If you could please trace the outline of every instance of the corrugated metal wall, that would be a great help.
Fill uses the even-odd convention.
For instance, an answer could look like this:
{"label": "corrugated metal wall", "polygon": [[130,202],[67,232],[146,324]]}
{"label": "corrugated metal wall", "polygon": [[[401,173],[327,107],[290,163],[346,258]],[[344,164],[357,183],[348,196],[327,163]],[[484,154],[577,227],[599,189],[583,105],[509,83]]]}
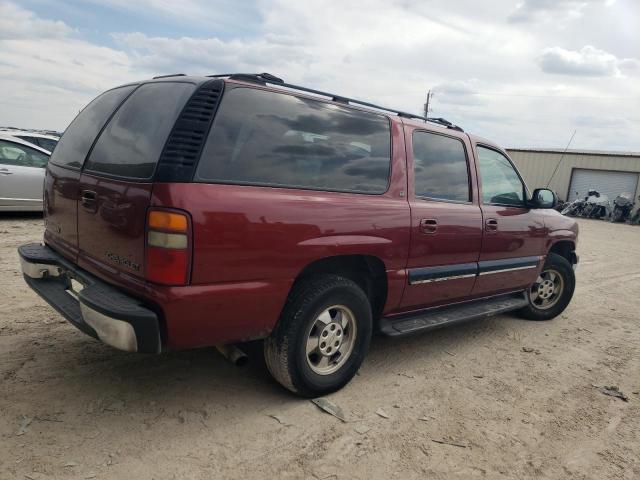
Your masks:
{"label": "corrugated metal wall", "polygon": [[[566,199],[570,182],[572,169],[577,168],[616,171],[623,171],[640,173],[640,155],[623,155],[618,156],[613,153],[609,155],[567,152],[564,156],[562,162],[554,176],[549,187],[558,193],[562,199]],[[523,150],[506,150],[525,179],[527,184],[531,190],[537,187],[545,187],[561,157],[562,152],[529,151]],[[635,193],[635,199],[640,195],[640,184]]]}

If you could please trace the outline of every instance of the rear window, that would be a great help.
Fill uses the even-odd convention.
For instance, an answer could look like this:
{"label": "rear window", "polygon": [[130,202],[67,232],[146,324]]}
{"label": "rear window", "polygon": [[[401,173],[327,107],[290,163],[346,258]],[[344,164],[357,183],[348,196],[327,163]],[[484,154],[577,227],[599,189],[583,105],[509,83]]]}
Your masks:
{"label": "rear window", "polygon": [[195,89],[195,85],[188,83],[161,82],[142,85],[129,97],[112,118],[100,136],[85,166],[85,170],[114,176],[141,179],[150,179],[167,138],[183,107]]}
{"label": "rear window", "polygon": [[51,158],[51,162],[57,165],[81,168],[84,161],[94,140],[112,113],[136,86],[128,86],[114,89],[101,94],[82,110],[69,126],[55,148],[55,152]]}
{"label": "rear window", "polygon": [[196,174],[196,181],[207,182],[260,185],[322,190],[380,194],[387,190],[390,168],[390,126],[387,117],[290,95],[245,88],[237,88],[227,92],[224,96],[202,155]]}

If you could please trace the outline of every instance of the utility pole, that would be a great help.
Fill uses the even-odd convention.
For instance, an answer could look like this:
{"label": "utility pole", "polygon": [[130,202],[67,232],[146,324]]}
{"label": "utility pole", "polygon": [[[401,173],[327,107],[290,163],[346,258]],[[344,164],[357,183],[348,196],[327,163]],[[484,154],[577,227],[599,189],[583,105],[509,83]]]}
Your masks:
{"label": "utility pole", "polygon": [[430,99],[433,95],[432,91],[430,89],[427,94],[426,103],[425,101],[424,108],[424,117],[427,118],[429,113],[429,107]]}

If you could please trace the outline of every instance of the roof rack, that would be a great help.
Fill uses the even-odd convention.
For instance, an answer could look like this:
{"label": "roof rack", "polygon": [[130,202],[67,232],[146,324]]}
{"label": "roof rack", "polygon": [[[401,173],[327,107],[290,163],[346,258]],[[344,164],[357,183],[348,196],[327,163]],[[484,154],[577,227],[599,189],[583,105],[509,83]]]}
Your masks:
{"label": "roof rack", "polygon": [[297,85],[285,83],[283,79],[268,73],[256,73],[252,74],[246,73],[235,73],[231,74],[224,74],[208,75],[208,77],[215,78],[227,77],[230,79],[258,83],[263,85],[272,84],[287,88],[327,97],[336,102],[347,104],[352,104],[369,107],[375,109],[394,113],[400,117],[411,119],[416,119],[437,124],[444,127],[462,132],[464,131],[462,128],[443,118],[425,117],[385,107],[367,102],[337,95]]}

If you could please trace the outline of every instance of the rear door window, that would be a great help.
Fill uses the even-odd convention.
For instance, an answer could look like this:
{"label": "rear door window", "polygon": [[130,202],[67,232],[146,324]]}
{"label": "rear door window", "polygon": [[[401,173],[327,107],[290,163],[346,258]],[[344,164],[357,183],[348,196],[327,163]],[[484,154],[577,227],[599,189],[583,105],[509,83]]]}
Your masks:
{"label": "rear door window", "polygon": [[390,170],[390,124],[386,117],[296,96],[246,88],[237,88],[227,92],[224,96],[202,155],[196,174],[196,181],[206,182],[276,186],[320,190],[380,194],[387,190]]}
{"label": "rear door window", "polygon": [[148,180],[153,174],[155,167],[170,131],[185,104],[195,89],[195,85],[190,83],[162,82],[142,85],[129,97],[112,118],[100,136],[85,166],[85,171],[114,176]]}
{"label": "rear door window", "polygon": [[50,160],[57,165],[80,169],[96,137],[112,113],[136,86],[126,86],[107,91],[99,96],[83,109],[68,127],[59,142]]}
{"label": "rear door window", "polygon": [[463,142],[458,139],[438,134],[421,131],[415,131],[412,135],[414,172],[415,195],[419,197],[457,202],[468,202],[470,198],[470,188],[467,158]]}

